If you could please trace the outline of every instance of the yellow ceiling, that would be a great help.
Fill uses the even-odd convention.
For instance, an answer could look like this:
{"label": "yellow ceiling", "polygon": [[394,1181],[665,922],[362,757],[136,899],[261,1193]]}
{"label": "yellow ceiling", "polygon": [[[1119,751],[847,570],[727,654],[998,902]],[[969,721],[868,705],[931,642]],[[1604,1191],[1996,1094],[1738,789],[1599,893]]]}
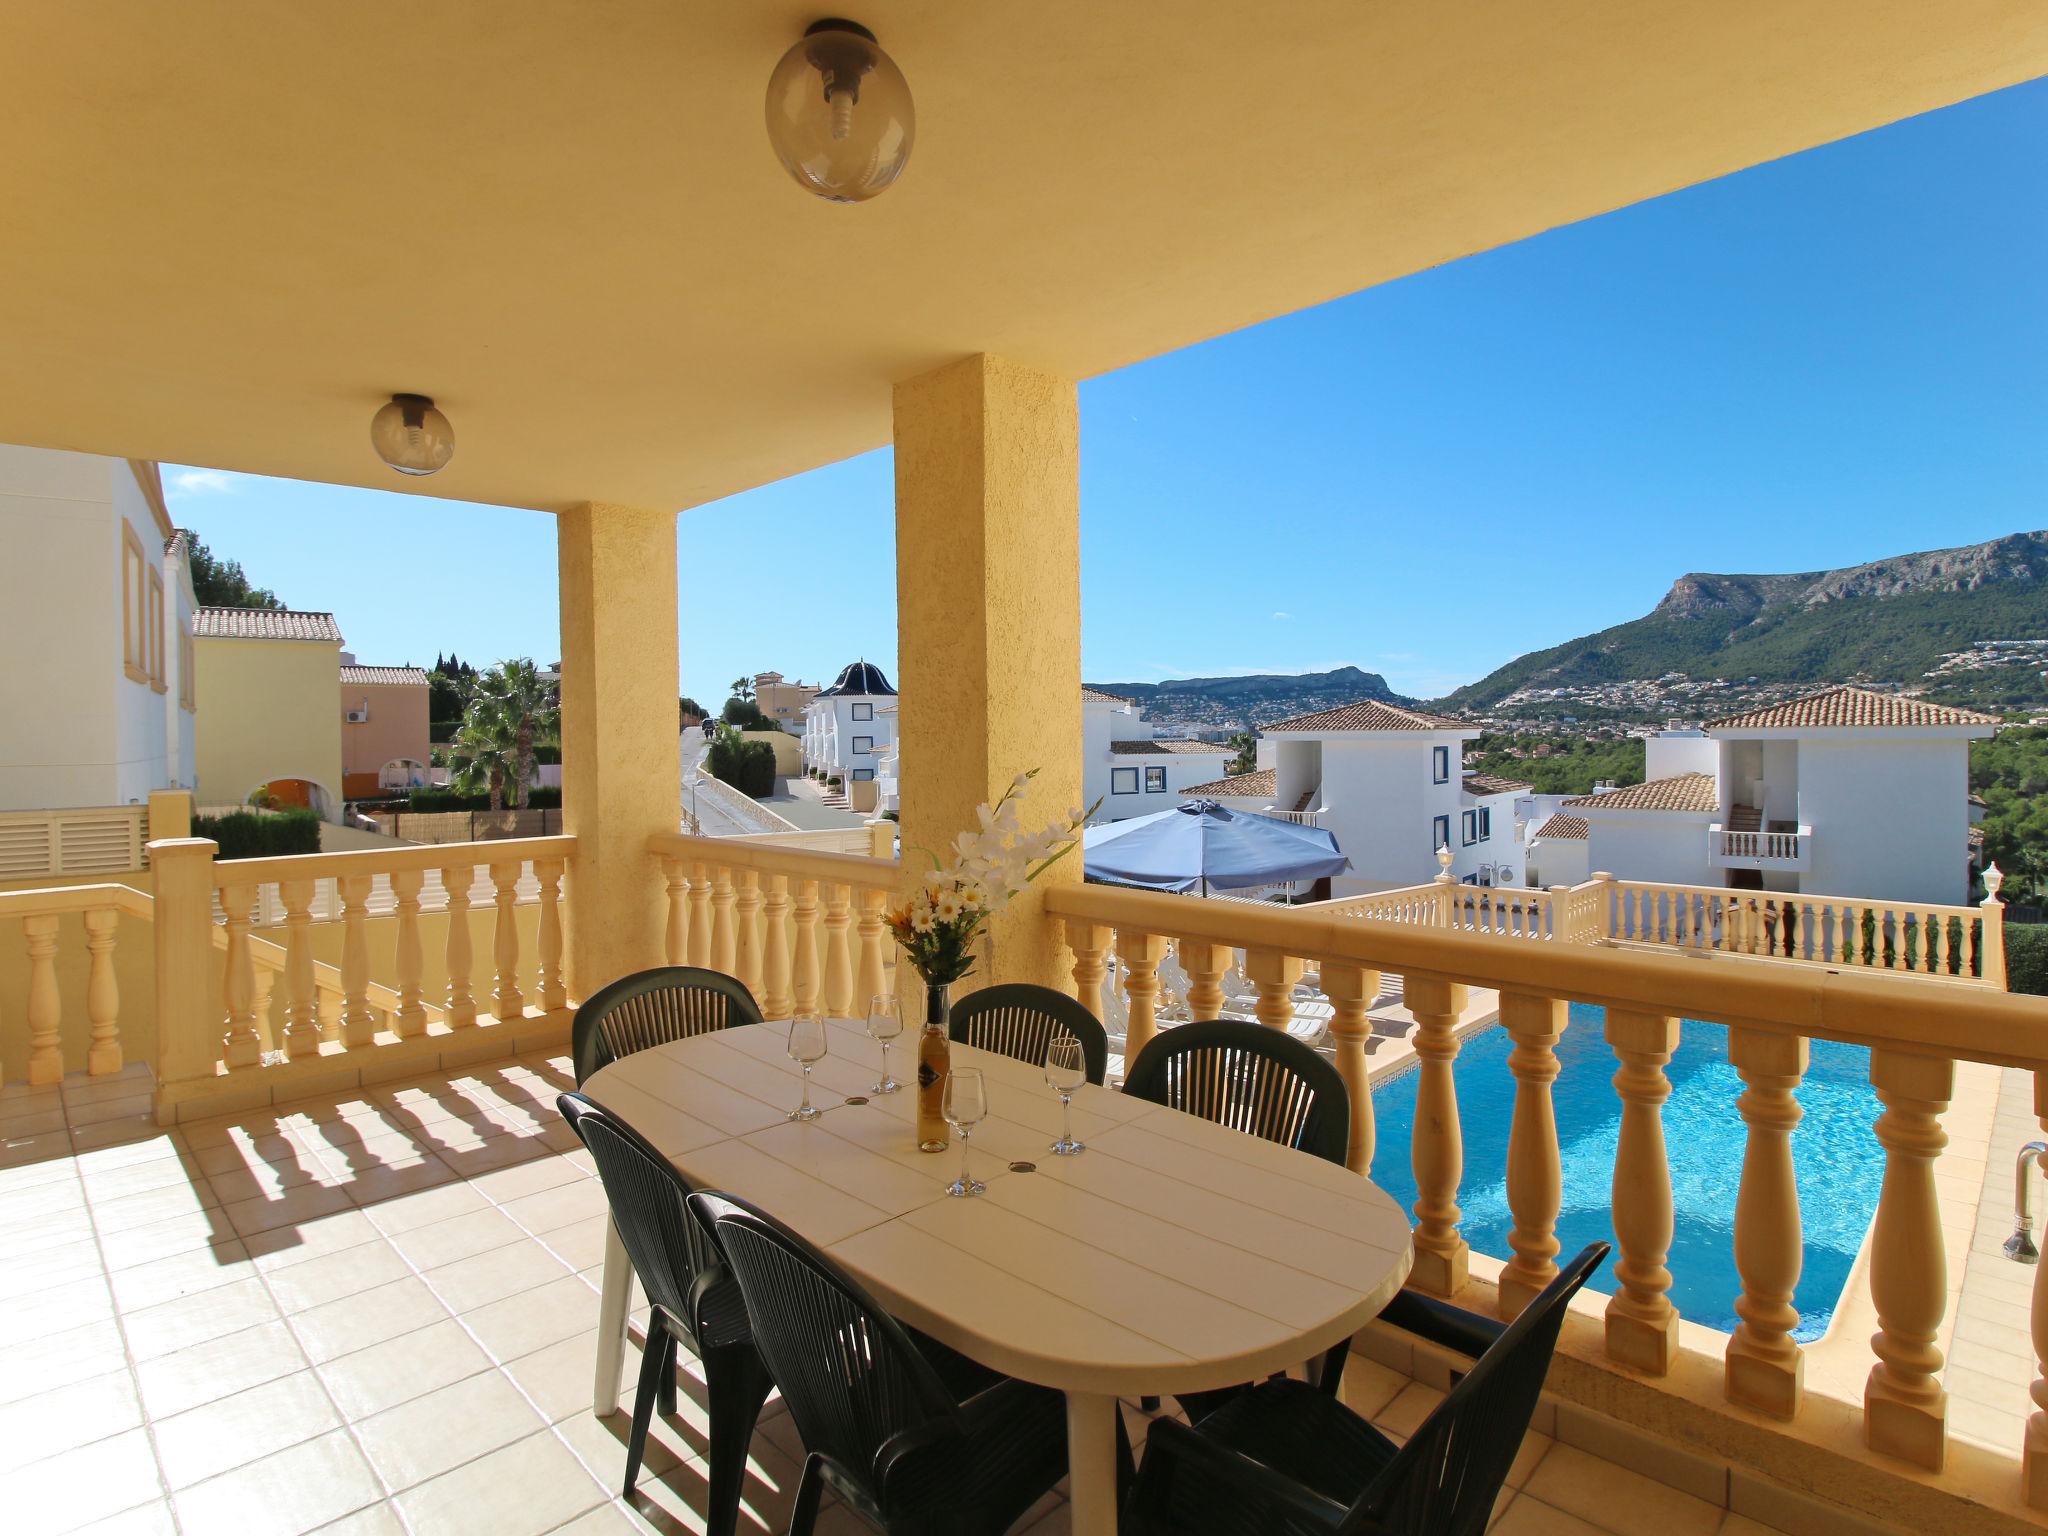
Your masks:
{"label": "yellow ceiling", "polygon": [[[552,509],[585,499],[682,508],[886,443],[892,382],[979,350],[1082,378],[1462,255],[2048,72],[2048,7],[2035,0],[1264,0],[865,0],[853,9],[904,67],[918,104],[918,147],[900,183],[872,204],[833,206],[800,192],[772,158],[761,120],[768,71],[816,10],[771,0],[376,0],[314,5],[261,0],[67,0],[0,11],[0,439]],[[367,420],[393,389],[437,396],[459,436],[454,465],[428,482],[402,480],[371,456]]]}

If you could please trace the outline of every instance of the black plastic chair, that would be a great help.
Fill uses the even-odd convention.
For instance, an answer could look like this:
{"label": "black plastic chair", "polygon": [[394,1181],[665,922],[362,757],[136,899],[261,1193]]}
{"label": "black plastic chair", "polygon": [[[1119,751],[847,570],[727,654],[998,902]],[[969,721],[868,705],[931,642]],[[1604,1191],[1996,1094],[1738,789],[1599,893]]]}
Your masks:
{"label": "black plastic chair", "polygon": [[[1127,1068],[1124,1092],[1344,1165],[1347,1157],[1350,1109],[1348,1090],[1336,1068],[1304,1043],[1262,1024],[1233,1020],[1214,1020],[1179,1025],[1154,1037]],[[1199,1420],[1242,1392],[1243,1388],[1175,1394],[1191,1420]],[[1349,1339],[1334,1344],[1317,1366],[1317,1380],[1329,1394],[1337,1392],[1349,1347]],[[1147,1396],[1147,1409],[1157,1404]]]}
{"label": "black plastic chair", "polygon": [[949,1018],[949,1040],[997,1053],[1042,1068],[1050,1041],[1058,1032],[1073,1035],[1081,1044],[1089,1083],[1100,1085],[1106,1081],[1109,1045],[1104,1027],[1083,1004],[1056,989],[1025,983],[995,985],[969,993],[952,1006]]}
{"label": "black plastic chair", "polygon": [[631,1127],[580,1094],[560,1095],[558,1107],[591,1153],[610,1205],[612,1218],[652,1305],[634,1406],[623,1493],[633,1493],[655,1407],[666,1416],[674,1414],[677,1340],[687,1339],[703,1365],[710,1417],[708,1536],[728,1536],[734,1531],[754,1427],[773,1382],[754,1347],[741,1288],[723,1264],[707,1226],[687,1207],[692,1188],[670,1163]]}
{"label": "black plastic chair", "polygon": [[1281,1030],[1236,1020],[1214,1020],[1180,1025],[1156,1035],[1126,1069],[1125,1094],[1171,1107],[1343,1165],[1347,1156],[1350,1110],[1347,1088],[1334,1065]]}
{"label": "black plastic chair", "polygon": [[807,1453],[789,1527],[791,1536],[805,1536],[814,1529],[822,1490],[827,1485],[862,1518],[893,1536],[932,1536],[1005,1531],[1067,1472],[1064,1398],[1056,1391],[1003,1377],[902,1326],[824,1255],[769,1216],[729,1196],[701,1193],[692,1197],[693,1210],[710,1224],[745,1297],[761,1356],[774,1374]]}
{"label": "black plastic chair", "polygon": [[[1245,1392],[1191,1429],[1169,1419],[1153,1423],[1143,1464],[1122,1515],[1124,1536],[1326,1536],[1480,1536],[1537,1405],[1568,1302],[1608,1254],[1608,1245],[1596,1242],[1581,1251],[1509,1326],[1469,1315],[1446,1343],[1458,1349],[1476,1334],[1493,1337],[1475,1364],[1408,1440],[1398,1447],[1343,1404],[1301,1383],[1280,1378]],[[1403,1326],[1416,1327],[1428,1319],[1411,1316]]]}
{"label": "black plastic chair", "polygon": [[760,1023],[764,1015],[743,982],[723,973],[699,967],[670,966],[635,973],[606,985],[577,1009],[572,1028],[572,1057],[578,1086],[611,1062],[654,1046],[724,1028]]}

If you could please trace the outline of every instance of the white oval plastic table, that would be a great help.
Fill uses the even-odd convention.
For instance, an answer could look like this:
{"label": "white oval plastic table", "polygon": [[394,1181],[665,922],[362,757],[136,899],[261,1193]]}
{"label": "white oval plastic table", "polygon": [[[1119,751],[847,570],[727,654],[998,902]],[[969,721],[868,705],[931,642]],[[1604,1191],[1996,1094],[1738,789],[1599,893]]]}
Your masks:
{"label": "white oval plastic table", "polygon": [[[1375,1317],[1407,1277],[1412,1255],[1407,1215],[1378,1186],[1338,1165],[1097,1086],[1074,1097],[1074,1131],[1088,1149],[1070,1158],[1050,1155],[1061,1107],[1036,1066],[954,1044],[952,1062],[984,1071],[990,1112],[971,1139],[974,1174],[988,1185],[981,1198],[947,1198],[960,1150],[924,1155],[914,1146],[914,1089],[853,1103],[878,1077],[879,1049],[856,1021],[828,1020],[830,1054],[813,1069],[812,1101],[826,1112],[808,1123],[785,1120],[801,1089],[779,1022],[721,1031],[635,1053],[594,1073],[583,1092],[644,1134],[694,1186],[733,1193],[767,1210],[830,1255],[897,1316],[989,1368],[1066,1393],[1074,1536],[1105,1536],[1116,1529],[1114,1417],[1118,1397],[1226,1387],[1302,1364]],[[600,1416],[616,1411],[632,1278],[622,1245],[608,1243],[594,1408]],[[914,1080],[914,1031],[891,1049],[896,1076]]]}

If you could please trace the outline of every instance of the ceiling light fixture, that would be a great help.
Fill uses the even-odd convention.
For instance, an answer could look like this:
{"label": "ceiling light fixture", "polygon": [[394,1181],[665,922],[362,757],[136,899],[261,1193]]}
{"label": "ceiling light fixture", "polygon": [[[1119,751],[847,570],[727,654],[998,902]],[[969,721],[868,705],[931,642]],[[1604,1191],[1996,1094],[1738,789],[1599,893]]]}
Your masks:
{"label": "ceiling light fixture", "polygon": [[774,67],[767,91],[766,116],[769,138],[780,160],[800,185],[824,199],[846,202],[862,201],[877,196],[897,179],[909,158],[915,131],[914,107],[904,75],[867,28],[845,19],[816,21]]}
{"label": "ceiling light fixture", "polygon": [[428,396],[398,392],[374,414],[370,430],[372,444],[381,459],[391,468],[403,474],[422,476],[432,474],[446,466],[454,452],[455,438],[449,421]]}

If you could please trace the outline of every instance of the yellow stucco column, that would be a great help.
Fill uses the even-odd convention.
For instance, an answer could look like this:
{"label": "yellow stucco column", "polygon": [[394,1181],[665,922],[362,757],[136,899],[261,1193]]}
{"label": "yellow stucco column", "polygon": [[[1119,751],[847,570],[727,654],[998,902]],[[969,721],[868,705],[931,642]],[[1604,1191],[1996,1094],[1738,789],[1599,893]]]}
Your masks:
{"label": "yellow stucco column", "polygon": [[567,983],[572,999],[581,1001],[616,977],[663,963],[664,881],[647,847],[650,834],[679,828],[678,625],[676,515],[621,506],[584,504],[558,516],[564,830],[579,839],[566,873]]}
{"label": "yellow stucco column", "polygon": [[[902,836],[906,866],[924,863],[923,849],[942,850],[1020,770],[1042,770],[1025,803],[1024,825],[1030,827],[1081,803],[1082,767],[1078,521],[1078,414],[1075,384],[998,358],[976,356],[897,385],[894,398],[899,634]],[[966,985],[1023,980],[1065,987],[1069,979],[1059,929],[1042,914],[1047,883],[1081,879],[1079,853],[1069,856],[992,924],[987,964]]]}

